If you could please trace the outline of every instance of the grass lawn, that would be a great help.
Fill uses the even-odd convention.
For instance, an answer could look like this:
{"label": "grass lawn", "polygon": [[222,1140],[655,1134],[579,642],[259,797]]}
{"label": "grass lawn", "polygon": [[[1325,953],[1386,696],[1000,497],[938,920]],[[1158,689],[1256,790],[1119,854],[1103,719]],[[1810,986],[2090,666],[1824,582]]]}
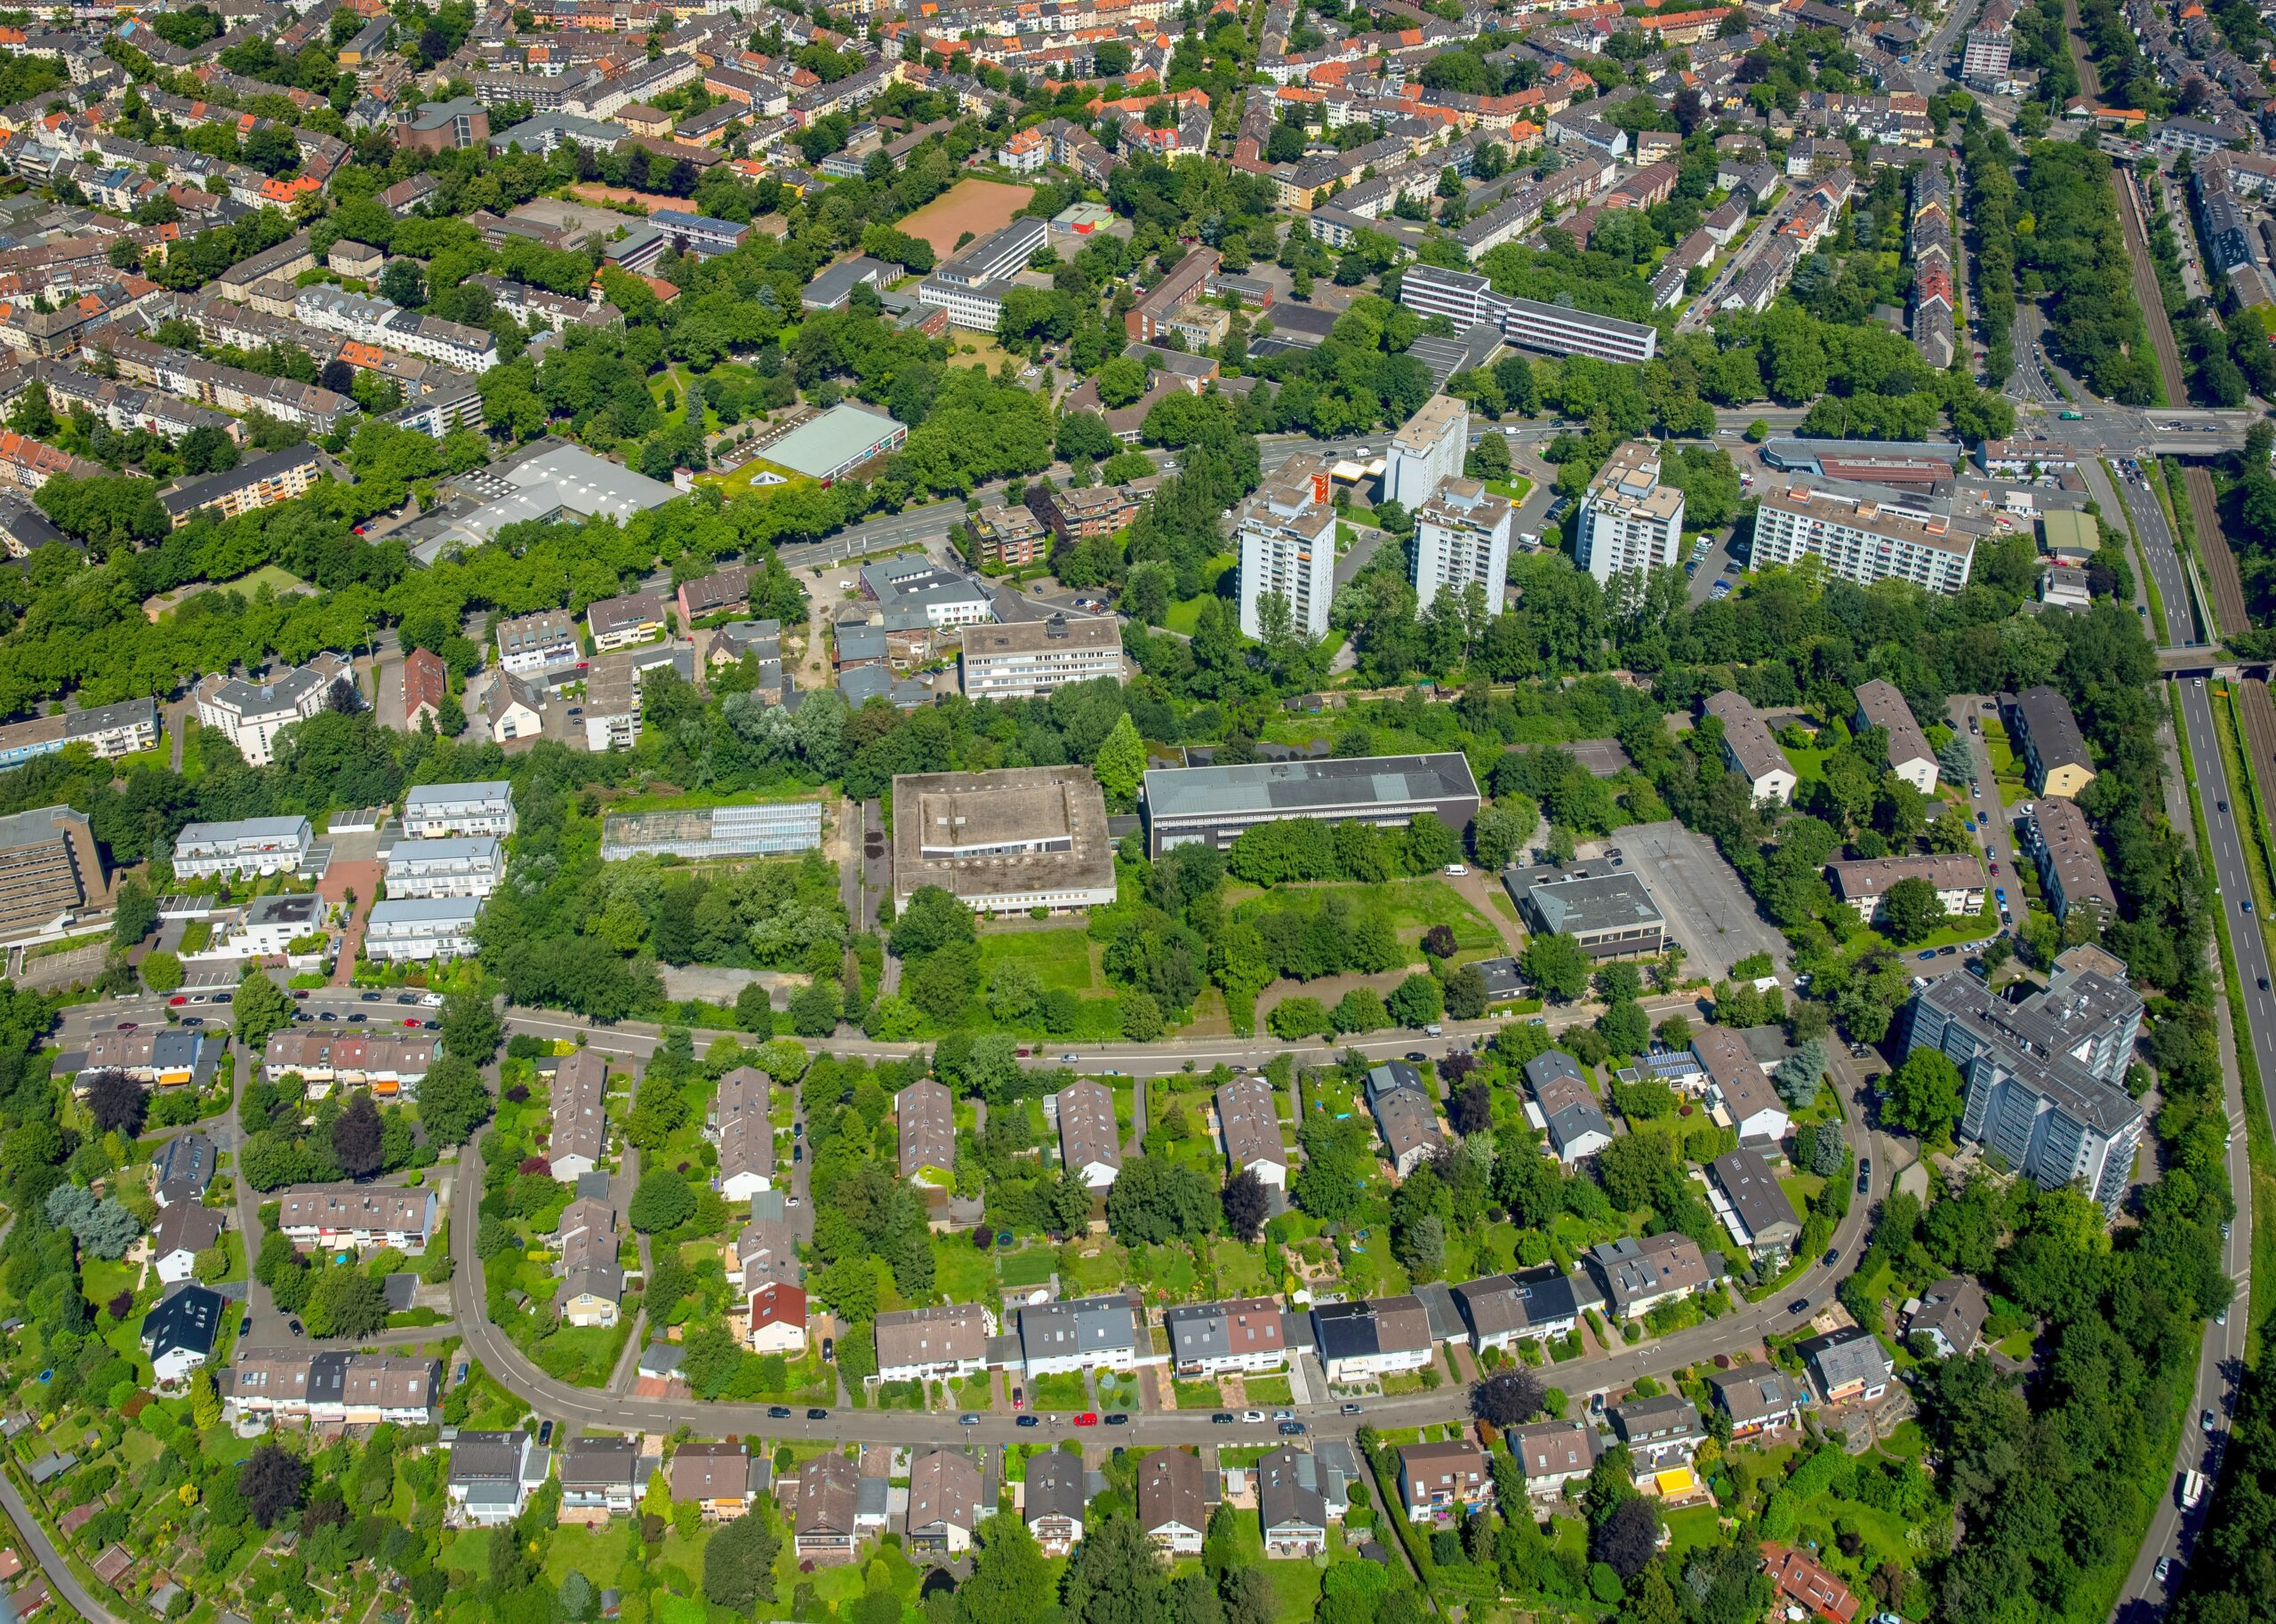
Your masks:
{"label": "grass lawn", "polygon": [[1238,558],[1230,553],[1214,556],[1203,568],[1201,572],[1205,584],[1201,591],[1193,597],[1177,600],[1170,605],[1164,620],[1165,628],[1190,637],[1195,632],[1203,601],[1218,595],[1226,573],[1237,568]]}
{"label": "grass lawn", "polygon": [[942,1235],[934,1236],[936,1284],[950,1302],[973,1302],[993,1299],[997,1290],[996,1260],[992,1249],[975,1248],[964,1235]]}
{"label": "grass lawn", "polygon": [[998,1272],[1002,1284],[1007,1288],[1044,1284],[1057,1268],[1056,1251],[1047,1247],[1030,1247],[998,1255]]}
{"label": "grass lawn", "polygon": [[1214,1380],[1173,1380],[1172,1387],[1180,1410],[1214,1409],[1222,1404],[1222,1395],[1219,1384]]}
{"label": "grass lawn", "polygon": [[1287,1404],[1294,1402],[1290,1377],[1284,1375],[1258,1375],[1246,1378],[1244,1385],[1249,1402],[1257,1404]]}
{"label": "grass lawn", "polygon": [[1779,1179],[1779,1183],[1799,1214],[1809,1211],[1809,1204],[1823,1188],[1826,1180],[1822,1177],[1812,1173],[1797,1173]]}
{"label": "grass lawn", "polygon": [[1022,963],[1046,991],[1062,988],[1080,994],[1104,990],[1094,964],[1094,947],[1085,932],[1077,928],[1046,930],[1010,930],[982,933],[980,942],[983,968],[991,973],[1000,964],[1014,962]]}
{"label": "grass lawn", "polygon": [[1534,482],[1526,476],[1513,471],[1508,481],[1485,481],[1488,491],[1507,498],[1514,508],[1522,502],[1534,486]]}
{"label": "grass lawn", "polygon": [[1671,1565],[1679,1566],[1679,1558],[1691,1548],[1717,1542],[1719,1532],[1718,1509],[1711,1502],[1666,1513],[1663,1521],[1671,1535],[1670,1557]]}

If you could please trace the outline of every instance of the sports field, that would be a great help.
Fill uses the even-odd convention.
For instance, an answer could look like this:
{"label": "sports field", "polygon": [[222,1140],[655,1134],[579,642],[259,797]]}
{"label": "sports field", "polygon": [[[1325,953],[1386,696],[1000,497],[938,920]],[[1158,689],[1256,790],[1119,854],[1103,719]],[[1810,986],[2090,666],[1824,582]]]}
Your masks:
{"label": "sports field", "polygon": [[900,221],[901,230],[930,243],[942,260],[950,257],[964,232],[980,238],[1010,222],[1034,196],[1034,188],[970,178],[959,180],[940,197]]}

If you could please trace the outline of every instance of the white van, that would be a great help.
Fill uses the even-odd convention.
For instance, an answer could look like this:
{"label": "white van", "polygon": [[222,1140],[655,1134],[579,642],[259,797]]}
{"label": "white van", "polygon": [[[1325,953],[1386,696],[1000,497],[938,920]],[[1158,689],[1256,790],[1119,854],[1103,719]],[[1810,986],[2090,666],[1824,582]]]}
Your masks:
{"label": "white van", "polygon": [[1458,877],[1466,876],[1468,870],[1464,865],[1458,863],[1447,865],[1444,871],[1447,876]]}
{"label": "white van", "polygon": [[2193,1469],[2184,1473],[2179,1486],[2180,1507],[2186,1511],[2193,1511],[2201,1503],[2207,1482],[2201,1472]]}

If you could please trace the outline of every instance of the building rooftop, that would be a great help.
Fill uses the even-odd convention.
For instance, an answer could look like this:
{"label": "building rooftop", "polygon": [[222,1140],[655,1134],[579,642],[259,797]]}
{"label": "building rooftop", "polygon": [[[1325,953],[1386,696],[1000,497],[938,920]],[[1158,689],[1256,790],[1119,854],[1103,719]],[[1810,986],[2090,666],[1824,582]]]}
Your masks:
{"label": "building rooftop", "polygon": [[1145,800],[1156,818],[1193,817],[1270,811],[1293,816],[1384,803],[1474,798],[1479,794],[1466,757],[1451,753],[1366,758],[1327,758],[1150,770],[1144,774]]}
{"label": "building rooftop", "polygon": [[2092,768],[2085,740],[2068,701],[2054,688],[2040,684],[2016,695],[2014,708],[2022,717],[2034,753],[2044,770],[2072,764]]}
{"label": "building rooftop", "polygon": [[761,452],[764,460],[818,479],[830,478],[903,428],[889,415],[849,403],[843,403],[800,424]]}
{"label": "building rooftop", "polygon": [[1723,722],[1727,747],[1751,780],[1759,780],[1774,772],[1792,773],[1793,769],[1753,703],[1727,689],[1711,696],[1704,702],[1703,711]]}
{"label": "building rooftop", "polygon": [[1664,524],[1677,516],[1684,503],[1684,492],[1677,486],[1660,483],[1662,463],[1658,446],[1651,441],[1633,440],[1618,448],[1599,470],[1587,491],[1586,502],[1593,508]]}
{"label": "building rooftop", "polygon": [[931,884],[961,896],[1016,895],[1040,891],[1113,891],[1115,878],[1102,794],[1087,766],[1006,768],[985,772],[902,775],[894,780],[895,884],[904,894]]}
{"label": "building rooftop", "polygon": [[1542,866],[1507,871],[1504,878],[1514,900],[1523,907],[1529,906],[1551,932],[1586,936],[1621,929],[1664,924],[1663,916],[1637,872],[1623,868],[1600,871],[1586,867],[1567,870]]}
{"label": "building rooftop", "polygon": [[965,659],[1011,656],[1058,651],[1120,649],[1119,621],[1112,615],[1075,616],[1055,614],[1043,620],[987,624],[966,628],[962,636]]}
{"label": "building rooftop", "polygon": [[1886,680],[1876,678],[1858,686],[1854,692],[1867,724],[1883,729],[1888,735],[1888,761],[1893,767],[1915,760],[1934,762],[1935,756],[1901,692]]}

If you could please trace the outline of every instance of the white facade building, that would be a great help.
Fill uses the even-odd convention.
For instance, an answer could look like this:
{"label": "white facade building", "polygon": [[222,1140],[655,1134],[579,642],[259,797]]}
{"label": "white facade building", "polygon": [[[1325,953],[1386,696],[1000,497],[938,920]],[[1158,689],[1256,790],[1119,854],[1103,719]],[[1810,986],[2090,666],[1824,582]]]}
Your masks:
{"label": "white facade building", "polygon": [[335,680],[349,676],[349,663],[340,655],[326,652],[301,668],[264,683],[213,675],[200,683],[196,691],[196,711],[201,727],[215,729],[229,739],[250,765],[266,765],[271,761],[275,736],[284,728],[315,716],[324,708]]}
{"label": "white facade building", "polygon": [[1469,419],[1466,404],[1458,398],[1435,394],[1397,433],[1390,444],[1382,485],[1384,499],[1398,501],[1412,512],[1430,500],[1442,481],[1462,476],[1467,452]]}
{"label": "white facade building", "polygon": [[1679,557],[1685,501],[1683,491],[1661,483],[1659,449],[1648,441],[1631,441],[1614,453],[1590,485],[1582,505],[1576,534],[1575,562],[1602,583],[1616,574],[1677,565]]}
{"label": "white facade building", "polygon": [[428,898],[384,900],[373,905],[360,949],[365,956],[390,962],[437,960],[472,956],[477,948],[473,932],[480,909],[480,899],[471,896],[441,896]]}
{"label": "white facade building", "polygon": [[1282,465],[1238,511],[1240,548],[1239,626],[1245,636],[1262,636],[1260,606],[1266,595],[1277,595],[1286,602],[1294,628],[1312,637],[1326,634],[1335,560],[1334,515],[1327,462],[1318,457],[1299,454]]}
{"label": "white facade building", "polygon": [[390,899],[440,898],[487,898],[503,879],[504,845],[496,836],[484,836],[464,838],[408,839],[397,842],[384,857],[384,878]]}
{"label": "white facade building", "polygon": [[511,835],[517,825],[508,780],[485,781],[420,786],[408,793],[402,821],[405,835],[415,839],[486,836],[502,838]]}
{"label": "white facade building", "polygon": [[1451,591],[1459,598],[1473,581],[1483,587],[1488,616],[1498,615],[1503,609],[1514,509],[1507,500],[1487,491],[1481,483],[1459,476],[1442,479],[1430,498],[1416,509],[1417,529],[1414,575],[1418,610],[1427,612],[1442,591]]}
{"label": "white facade building", "polygon": [[1955,525],[1948,508],[1939,504],[1863,491],[1837,492],[1788,477],[1766,491],[1757,516],[1752,555],[1753,566],[1793,565],[1805,556],[1819,556],[1829,573],[1865,586],[1892,577],[1943,594],[1958,593],[1967,582],[1976,538]]}
{"label": "white facade building", "polygon": [[173,871],[179,880],[220,876],[235,877],[301,871],[312,844],[312,832],[307,818],[289,816],[186,825],[177,836],[172,858]]}

